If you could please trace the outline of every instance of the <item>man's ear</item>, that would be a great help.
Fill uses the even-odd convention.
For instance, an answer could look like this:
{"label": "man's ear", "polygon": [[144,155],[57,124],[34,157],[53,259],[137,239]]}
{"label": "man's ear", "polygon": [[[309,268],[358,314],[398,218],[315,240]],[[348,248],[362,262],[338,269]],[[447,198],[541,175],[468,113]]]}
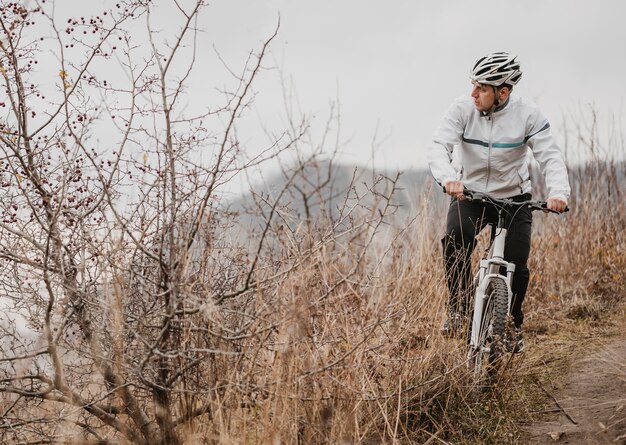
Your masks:
{"label": "man's ear", "polygon": [[499,88],[498,92],[500,100],[505,100],[510,94],[510,88],[506,86]]}

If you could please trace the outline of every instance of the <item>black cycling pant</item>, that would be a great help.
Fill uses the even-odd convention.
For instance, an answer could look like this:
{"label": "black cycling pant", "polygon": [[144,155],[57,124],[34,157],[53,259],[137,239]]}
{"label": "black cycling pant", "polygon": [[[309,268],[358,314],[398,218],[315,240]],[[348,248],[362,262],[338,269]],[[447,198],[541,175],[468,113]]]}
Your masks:
{"label": "black cycling pant", "polygon": [[[446,235],[442,240],[449,297],[450,311],[465,313],[473,307],[473,272],[471,266],[472,253],[476,243],[476,236],[488,224],[496,225],[498,220],[497,210],[491,203],[452,199],[448,212]],[[512,283],[513,298],[511,312],[516,327],[520,327],[523,322],[522,304],[527,290],[530,273],[527,264],[531,243],[532,212],[529,208],[516,206],[505,209],[505,220],[508,231],[505,243],[504,259],[516,265]],[[530,193],[511,198],[515,201],[523,201],[531,199]]]}

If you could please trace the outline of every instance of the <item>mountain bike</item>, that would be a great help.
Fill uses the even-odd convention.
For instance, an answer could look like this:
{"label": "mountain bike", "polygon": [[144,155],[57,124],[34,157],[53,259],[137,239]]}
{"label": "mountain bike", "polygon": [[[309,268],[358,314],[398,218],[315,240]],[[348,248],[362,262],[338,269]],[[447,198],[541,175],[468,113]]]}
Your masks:
{"label": "mountain bike", "polygon": [[511,349],[511,342],[515,343],[510,313],[513,295],[511,287],[516,265],[504,259],[505,240],[507,235],[506,218],[508,214],[515,214],[516,210],[526,207],[533,211],[538,210],[559,214],[559,212],[548,209],[546,202],[531,200],[516,203],[510,199],[496,199],[482,193],[465,190],[464,195],[467,200],[486,202],[493,205],[498,213],[498,222],[491,227],[491,241],[484,257],[480,261],[474,279],[474,303],[469,340],[469,347],[467,355],[468,365],[473,372],[474,383],[478,386],[486,382],[491,382],[497,374],[497,365],[502,356]]}

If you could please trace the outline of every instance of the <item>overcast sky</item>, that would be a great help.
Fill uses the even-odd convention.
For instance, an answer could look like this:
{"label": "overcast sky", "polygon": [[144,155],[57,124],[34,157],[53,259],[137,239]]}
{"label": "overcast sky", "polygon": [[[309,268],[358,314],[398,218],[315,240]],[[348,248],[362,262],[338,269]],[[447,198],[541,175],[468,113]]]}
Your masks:
{"label": "overcast sky", "polygon": [[[539,104],[554,126],[558,127],[565,114],[577,114],[580,109],[593,104],[603,117],[612,113],[623,128],[624,84],[626,69],[626,27],[622,24],[626,13],[626,2],[622,0],[544,0],[514,1],[496,0],[472,2],[465,0],[428,1],[410,0],[216,0],[207,11],[208,35],[220,51],[233,61],[271,33],[280,15],[280,30],[272,49],[272,56],[295,85],[302,109],[319,111],[321,119],[330,99],[339,98],[342,111],[342,131],[345,137],[353,136],[346,159],[358,162],[367,159],[377,123],[380,136],[389,135],[377,155],[378,160],[389,166],[423,166],[423,154],[444,111],[455,97],[469,93],[469,69],[478,57],[492,51],[505,50],[518,54],[525,76],[513,93],[529,97]],[[269,119],[273,102],[280,113],[280,102],[270,94],[258,98]],[[271,76],[264,76],[268,91],[273,91]]]}
{"label": "overcast sky", "polygon": [[[394,168],[424,167],[424,153],[445,110],[454,98],[470,92],[469,70],[477,58],[489,52],[503,50],[518,54],[524,75],[514,94],[527,96],[541,106],[557,134],[562,133],[564,115],[580,118],[580,112],[592,106],[600,113],[600,125],[607,127],[614,121],[623,132],[626,61],[626,0],[490,0],[484,1],[448,0],[442,1],[396,0],[213,0],[201,15],[198,58],[199,77],[195,82],[208,91],[220,86],[227,74],[215,56],[215,49],[235,71],[242,67],[250,51],[259,49],[261,43],[273,33],[280,19],[280,27],[265,66],[276,66],[294,86],[302,112],[315,113],[317,126],[324,126],[330,101],[338,100],[341,106],[342,138],[350,139],[343,160],[361,165],[370,159],[372,142],[376,134],[382,141],[374,157],[378,166]],[[258,116],[262,124],[272,128],[279,128],[284,111],[278,70],[264,72],[256,84]],[[95,12],[115,6],[115,0],[80,2],[56,0],[57,16]],[[154,0],[153,20],[172,36],[181,22],[173,20],[173,0]],[[241,134],[250,146],[263,146],[262,133]],[[189,5],[193,0],[178,0]]]}

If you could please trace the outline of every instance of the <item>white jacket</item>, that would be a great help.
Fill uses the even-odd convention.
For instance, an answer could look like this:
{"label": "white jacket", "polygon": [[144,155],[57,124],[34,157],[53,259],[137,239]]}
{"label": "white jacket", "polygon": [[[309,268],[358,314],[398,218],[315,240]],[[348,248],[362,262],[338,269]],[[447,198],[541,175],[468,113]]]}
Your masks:
{"label": "white jacket", "polygon": [[[472,98],[468,95],[455,100],[445,114],[442,122],[434,134],[434,142],[428,151],[427,158],[432,175],[441,186],[449,180],[461,180],[468,189],[485,193],[496,198],[506,198],[530,192],[532,188],[528,164],[527,153],[530,148],[545,178],[549,197],[569,198],[570,190],[566,166],[559,148],[551,136],[549,123],[535,104],[522,98],[510,97],[503,107],[488,117],[476,110]],[[453,152],[455,148],[459,150],[460,172],[453,164]]]}

